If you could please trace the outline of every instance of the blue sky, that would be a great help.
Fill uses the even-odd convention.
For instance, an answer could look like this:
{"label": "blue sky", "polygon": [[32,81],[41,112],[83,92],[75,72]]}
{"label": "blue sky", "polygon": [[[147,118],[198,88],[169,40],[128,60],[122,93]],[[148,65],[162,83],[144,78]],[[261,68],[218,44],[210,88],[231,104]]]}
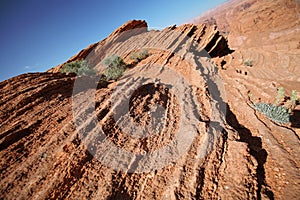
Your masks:
{"label": "blue sky", "polygon": [[149,27],[162,28],[175,24],[179,25],[226,1],[227,0],[213,0],[209,1],[199,0],[186,0],[182,1],[168,0],[159,0],[146,1],[130,0],[126,1],[118,0],[112,0],[106,1],[98,0],[86,0],[88,1],[70,0],[0,0],[0,67],[1,71],[0,76],[0,81],[4,80],[17,75],[28,72],[45,71],[50,68],[64,62],[81,50],[91,44],[100,41],[106,37],[117,28],[129,20],[134,19],[142,19],[147,21]]}

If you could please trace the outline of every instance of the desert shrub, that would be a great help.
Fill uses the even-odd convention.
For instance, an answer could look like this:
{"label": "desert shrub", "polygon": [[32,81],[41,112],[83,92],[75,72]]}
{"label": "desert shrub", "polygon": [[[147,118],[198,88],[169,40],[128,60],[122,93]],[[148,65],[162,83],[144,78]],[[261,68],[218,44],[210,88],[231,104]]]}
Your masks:
{"label": "desert shrub", "polygon": [[125,71],[125,67],[121,67],[123,66],[119,67],[108,67],[104,72],[104,74],[108,81],[109,80],[115,80],[122,76]]}
{"label": "desert shrub", "polygon": [[294,102],[295,105],[298,100],[299,102],[299,98],[296,90],[292,90],[292,92],[291,101]]}
{"label": "desert shrub", "polygon": [[144,59],[148,57],[150,55],[148,51],[149,50],[142,49],[144,50],[140,50],[142,51],[132,53],[130,57],[131,59],[136,61],[139,62]]}
{"label": "desert shrub", "polygon": [[279,87],[277,91],[277,97],[276,95],[274,105],[278,105],[281,100],[284,96],[285,91],[283,87]]}
{"label": "desert shrub", "polygon": [[250,59],[246,59],[248,60],[244,61],[244,65],[251,67],[253,66],[253,61]]}
{"label": "desert shrub", "polygon": [[102,65],[103,65],[107,67],[125,67],[126,65],[122,58],[116,55],[112,55],[108,57],[103,60]]}
{"label": "desert shrub", "polygon": [[299,98],[296,90],[292,90],[292,94],[289,101],[287,102],[287,106],[289,110],[290,113],[294,110],[296,106],[299,102]]}
{"label": "desert shrub", "polygon": [[111,55],[103,60],[102,64],[107,67],[104,72],[104,74],[107,80],[115,80],[122,76],[126,69],[126,65],[122,58],[116,55]]}
{"label": "desert shrub", "polygon": [[60,72],[65,73],[76,73],[78,75],[92,75],[96,74],[96,71],[92,68],[89,65],[85,60],[79,60],[81,61],[76,60],[65,64],[60,71]]}
{"label": "desert shrub", "polygon": [[252,105],[254,108],[263,114],[271,120],[277,123],[281,124],[285,124],[290,122],[290,115],[287,109],[283,106],[278,106],[266,103],[256,103]]}

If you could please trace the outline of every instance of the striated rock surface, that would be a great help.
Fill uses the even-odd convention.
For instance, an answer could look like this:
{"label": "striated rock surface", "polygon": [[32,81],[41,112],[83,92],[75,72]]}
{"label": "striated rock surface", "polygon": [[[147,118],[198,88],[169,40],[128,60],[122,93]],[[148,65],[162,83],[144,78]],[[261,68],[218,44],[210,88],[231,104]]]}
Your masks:
{"label": "striated rock surface", "polygon": [[[91,45],[85,49],[81,50],[78,54],[69,59],[66,63],[76,60],[86,59],[93,65],[100,65],[99,61],[103,59],[104,57],[113,53],[122,55],[125,53],[109,46],[113,45],[117,47],[119,41],[121,46],[125,46],[121,43],[125,41],[124,37],[127,39],[131,37],[131,39],[126,42],[128,43],[135,40],[132,39],[136,39],[137,47],[142,48],[154,47],[157,48],[169,48],[167,42],[161,44],[158,42],[162,42],[162,39],[158,38],[159,40],[155,39],[155,38],[164,36],[167,41],[172,42],[178,38],[175,37],[187,38],[191,38],[200,44],[197,45],[204,49],[208,53],[210,57],[221,57],[233,51],[228,48],[227,41],[223,36],[221,36],[216,26],[197,25],[187,24],[177,27],[175,26],[167,28],[161,31],[147,31],[148,26],[146,22],[142,20],[131,20],[123,25],[115,31],[107,38],[97,43]],[[47,71],[49,72],[59,72],[64,63],[63,63]],[[137,48],[131,45],[132,50],[128,48],[122,51],[127,51],[129,53]],[[169,32],[176,33],[172,36],[168,37]],[[154,38],[152,41],[150,38]]]}
{"label": "striated rock surface", "polygon": [[[262,102],[273,103],[279,87],[284,87],[286,95],[290,95],[292,90],[300,91],[300,73],[299,69],[300,55],[299,42],[300,40],[299,1],[291,0],[262,1],[252,0],[241,1],[237,0],[229,1],[213,10],[192,21],[197,23],[216,24],[222,35],[228,39],[228,44],[235,52],[214,60],[221,70],[219,71],[225,86],[229,106],[241,125],[251,132],[253,136],[258,137],[262,139],[261,143],[265,152],[261,151],[255,155],[263,154],[268,155],[263,163],[264,171],[266,177],[265,182],[272,190],[275,199],[298,199],[299,192],[293,189],[297,188],[297,185],[292,186],[291,181],[295,183],[299,184],[299,160],[296,158],[299,153],[299,138],[300,132],[299,127],[299,114],[300,106],[297,107],[292,116],[292,126],[287,128],[276,125],[258,113],[255,113],[249,105],[251,98],[258,99]],[[245,66],[244,61],[251,60],[253,64],[252,66]]]}
{"label": "striated rock surface", "polygon": [[243,65],[246,60],[252,60],[255,70],[250,69],[249,73],[254,73],[256,77],[266,78],[265,73],[270,75],[269,79],[287,79],[296,81],[300,81],[299,76],[294,78],[293,74],[300,74],[298,64],[300,61],[300,42],[300,5],[298,0],[277,0],[273,1],[265,0],[248,0],[244,1],[238,0],[231,0],[220,6],[195,19],[191,22],[196,23],[216,24],[221,33],[227,38],[229,45],[235,52],[224,58],[228,68],[236,68]]}
{"label": "striated rock surface", "polygon": [[109,37],[112,37],[118,35],[123,32],[135,29],[142,30],[143,30],[143,32],[147,31],[148,26],[145,20],[132,20],[130,21],[129,21],[120,27],[112,33]]}
{"label": "striated rock surface", "polygon": [[[119,35],[123,32],[135,29],[136,30],[135,33],[137,34],[142,32],[146,32],[147,30],[148,25],[147,25],[146,21],[142,20],[131,20],[126,23],[113,32],[108,38],[111,38],[117,35]],[[85,59],[91,52],[93,50],[98,46],[101,46],[106,41],[104,38],[104,40],[97,43],[93,44],[82,50],[77,54],[69,59],[68,61],[53,68],[49,70],[47,71],[56,73],[60,71],[61,67],[66,63],[72,62],[72,61]]]}
{"label": "striated rock surface", "polygon": [[[275,124],[257,113],[248,105],[246,87],[255,85],[255,80],[248,80],[246,85],[243,76],[236,76],[232,79],[226,70],[218,70],[212,60],[222,59],[232,53],[225,37],[220,34],[215,25],[186,25],[169,27],[161,31],[147,31],[145,21],[130,21],[118,29],[104,40],[92,45],[67,61],[84,59],[97,70],[102,71],[101,61],[109,55],[116,54],[122,57],[130,66],[122,78],[115,82],[99,81],[97,77],[79,77],[57,73],[61,69],[62,65],[53,68],[47,72],[20,75],[0,83],[0,153],[1,161],[0,198],[5,199],[269,199],[280,198],[297,199],[299,182],[299,138],[295,127],[284,127]],[[139,63],[132,62],[130,55],[140,49],[147,49],[150,55]],[[141,127],[146,127],[147,133],[133,135]],[[120,118],[116,117],[117,112],[123,112]],[[263,92],[263,86],[257,92]],[[128,106],[127,110],[119,109]],[[244,84],[236,84],[239,80]]]}

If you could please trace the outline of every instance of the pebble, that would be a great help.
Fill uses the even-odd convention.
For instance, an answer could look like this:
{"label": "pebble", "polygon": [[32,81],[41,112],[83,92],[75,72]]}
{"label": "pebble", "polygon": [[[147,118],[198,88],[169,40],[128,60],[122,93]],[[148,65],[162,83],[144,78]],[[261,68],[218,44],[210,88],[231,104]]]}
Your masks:
{"label": "pebble", "polygon": [[280,171],[279,168],[275,167],[277,168],[274,168],[275,173],[276,172],[279,172]]}

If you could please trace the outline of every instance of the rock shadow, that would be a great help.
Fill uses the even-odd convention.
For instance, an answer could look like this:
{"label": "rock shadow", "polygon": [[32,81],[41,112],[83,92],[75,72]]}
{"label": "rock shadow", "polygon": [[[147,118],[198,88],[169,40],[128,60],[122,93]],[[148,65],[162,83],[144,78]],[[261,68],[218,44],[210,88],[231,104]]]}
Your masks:
{"label": "rock shadow", "polygon": [[300,110],[294,110],[292,115],[290,116],[291,126],[295,128],[300,128]]}
{"label": "rock shadow", "polygon": [[262,148],[262,141],[260,137],[253,136],[250,130],[245,127],[239,123],[235,115],[230,109],[228,105],[227,104],[226,118],[226,122],[237,131],[240,137],[240,141],[248,144],[249,150],[250,148],[250,153],[257,161],[258,165],[256,171],[257,180],[258,184],[257,195],[258,200],[263,198],[261,194],[265,194],[270,199],[274,199],[274,195],[273,193],[267,184],[265,178],[266,178],[265,173],[264,165],[267,159],[268,154],[266,150]]}

